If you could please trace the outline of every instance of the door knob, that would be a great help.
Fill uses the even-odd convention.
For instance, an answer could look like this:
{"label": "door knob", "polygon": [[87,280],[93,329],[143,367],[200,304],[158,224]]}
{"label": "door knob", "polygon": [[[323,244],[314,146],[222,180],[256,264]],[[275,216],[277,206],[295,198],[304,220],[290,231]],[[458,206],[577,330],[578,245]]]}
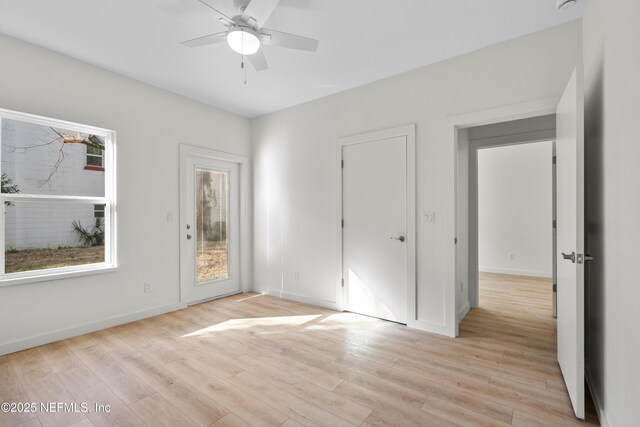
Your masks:
{"label": "door knob", "polygon": [[578,254],[577,257],[577,263],[580,264],[584,264],[584,262],[589,261],[593,261],[594,259],[595,258],[589,255]]}
{"label": "door knob", "polygon": [[576,259],[576,255],[575,252],[570,253],[572,254],[568,254],[562,253],[563,259],[567,260],[571,260],[572,263],[575,263]]}
{"label": "door knob", "polygon": [[189,241],[192,237],[190,234],[187,234],[186,236]]}
{"label": "door knob", "polygon": [[396,240],[400,242],[404,242],[406,240],[404,236],[401,236],[397,237],[391,237],[390,239]]}

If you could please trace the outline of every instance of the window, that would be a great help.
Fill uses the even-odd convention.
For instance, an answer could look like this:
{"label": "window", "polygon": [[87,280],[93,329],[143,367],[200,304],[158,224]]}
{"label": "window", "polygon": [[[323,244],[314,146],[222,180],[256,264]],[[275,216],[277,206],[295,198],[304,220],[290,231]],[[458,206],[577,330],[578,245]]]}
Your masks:
{"label": "window", "polygon": [[86,145],[86,165],[85,169],[92,170],[104,170],[103,161],[103,149],[99,146],[102,142],[99,137],[95,137],[96,145]]}
{"label": "window", "polygon": [[103,204],[96,204],[98,205],[94,205],[94,217],[97,218],[104,218],[105,206],[107,205]]}
{"label": "window", "polygon": [[[0,285],[12,284],[109,270],[115,268],[115,202],[113,194],[115,163],[113,158],[115,138],[115,132],[71,123],[4,110],[0,110],[0,156],[1,189],[0,194],[4,215],[0,220]],[[102,174],[86,174],[82,167],[103,170]]]}

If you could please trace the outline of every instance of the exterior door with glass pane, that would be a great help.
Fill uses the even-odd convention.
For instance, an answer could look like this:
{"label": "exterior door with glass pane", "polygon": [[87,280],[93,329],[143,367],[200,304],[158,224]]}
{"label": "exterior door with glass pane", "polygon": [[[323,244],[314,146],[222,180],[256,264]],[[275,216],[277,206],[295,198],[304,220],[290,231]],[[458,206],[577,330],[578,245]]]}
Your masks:
{"label": "exterior door with glass pane", "polygon": [[239,269],[239,165],[236,163],[188,155],[183,164],[185,194],[181,227],[182,272],[182,279],[187,281],[183,286],[184,303],[191,304],[222,296],[240,292]]}

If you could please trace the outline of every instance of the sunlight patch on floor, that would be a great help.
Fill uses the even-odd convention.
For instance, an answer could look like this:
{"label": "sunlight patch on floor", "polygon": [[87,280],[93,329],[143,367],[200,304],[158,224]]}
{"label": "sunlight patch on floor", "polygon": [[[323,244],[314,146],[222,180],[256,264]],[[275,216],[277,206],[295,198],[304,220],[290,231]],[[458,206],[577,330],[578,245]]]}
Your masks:
{"label": "sunlight patch on floor", "polygon": [[252,295],[239,299],[236,300],[236,302],[242,302],[251,299],[259,297],[263,297],[266,295],[263,293],[259,294],[256,294]]}
{"label": "sunlight patch on floor", "polygon": [[321,314],[316,315],[305,315],[291,316],[269,317],[235,319],[231,319],[221,323],[217,324],[184,335],[181,337],[187,337],[206,336],[218,332],[243,330],[255,327],[288,326],[301,326],[309,322],[313,321],[322,316]]}

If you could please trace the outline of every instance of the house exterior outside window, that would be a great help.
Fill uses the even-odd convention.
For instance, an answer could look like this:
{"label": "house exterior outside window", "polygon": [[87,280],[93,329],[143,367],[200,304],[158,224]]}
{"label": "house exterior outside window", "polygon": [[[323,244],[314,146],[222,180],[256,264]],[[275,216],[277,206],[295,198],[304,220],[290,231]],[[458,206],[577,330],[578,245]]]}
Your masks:
{"label": "house exterior outside window", "polygon": [[0,285],[19,283],[50,276],[63,277],[67,274],[86,273],[115,268],[116,264],[115,237],[115,132],[6,110],[0,110],[1,134],[0,170],[2,175],[2,189],[0,196],[4,210],[4,220],[0,222]]}
{"label": "house exterior outside window", "polygon": [[104,171],[104,166],[103,149],[94,146],[86,145],[86,162],[85,169],[87,170]]}

